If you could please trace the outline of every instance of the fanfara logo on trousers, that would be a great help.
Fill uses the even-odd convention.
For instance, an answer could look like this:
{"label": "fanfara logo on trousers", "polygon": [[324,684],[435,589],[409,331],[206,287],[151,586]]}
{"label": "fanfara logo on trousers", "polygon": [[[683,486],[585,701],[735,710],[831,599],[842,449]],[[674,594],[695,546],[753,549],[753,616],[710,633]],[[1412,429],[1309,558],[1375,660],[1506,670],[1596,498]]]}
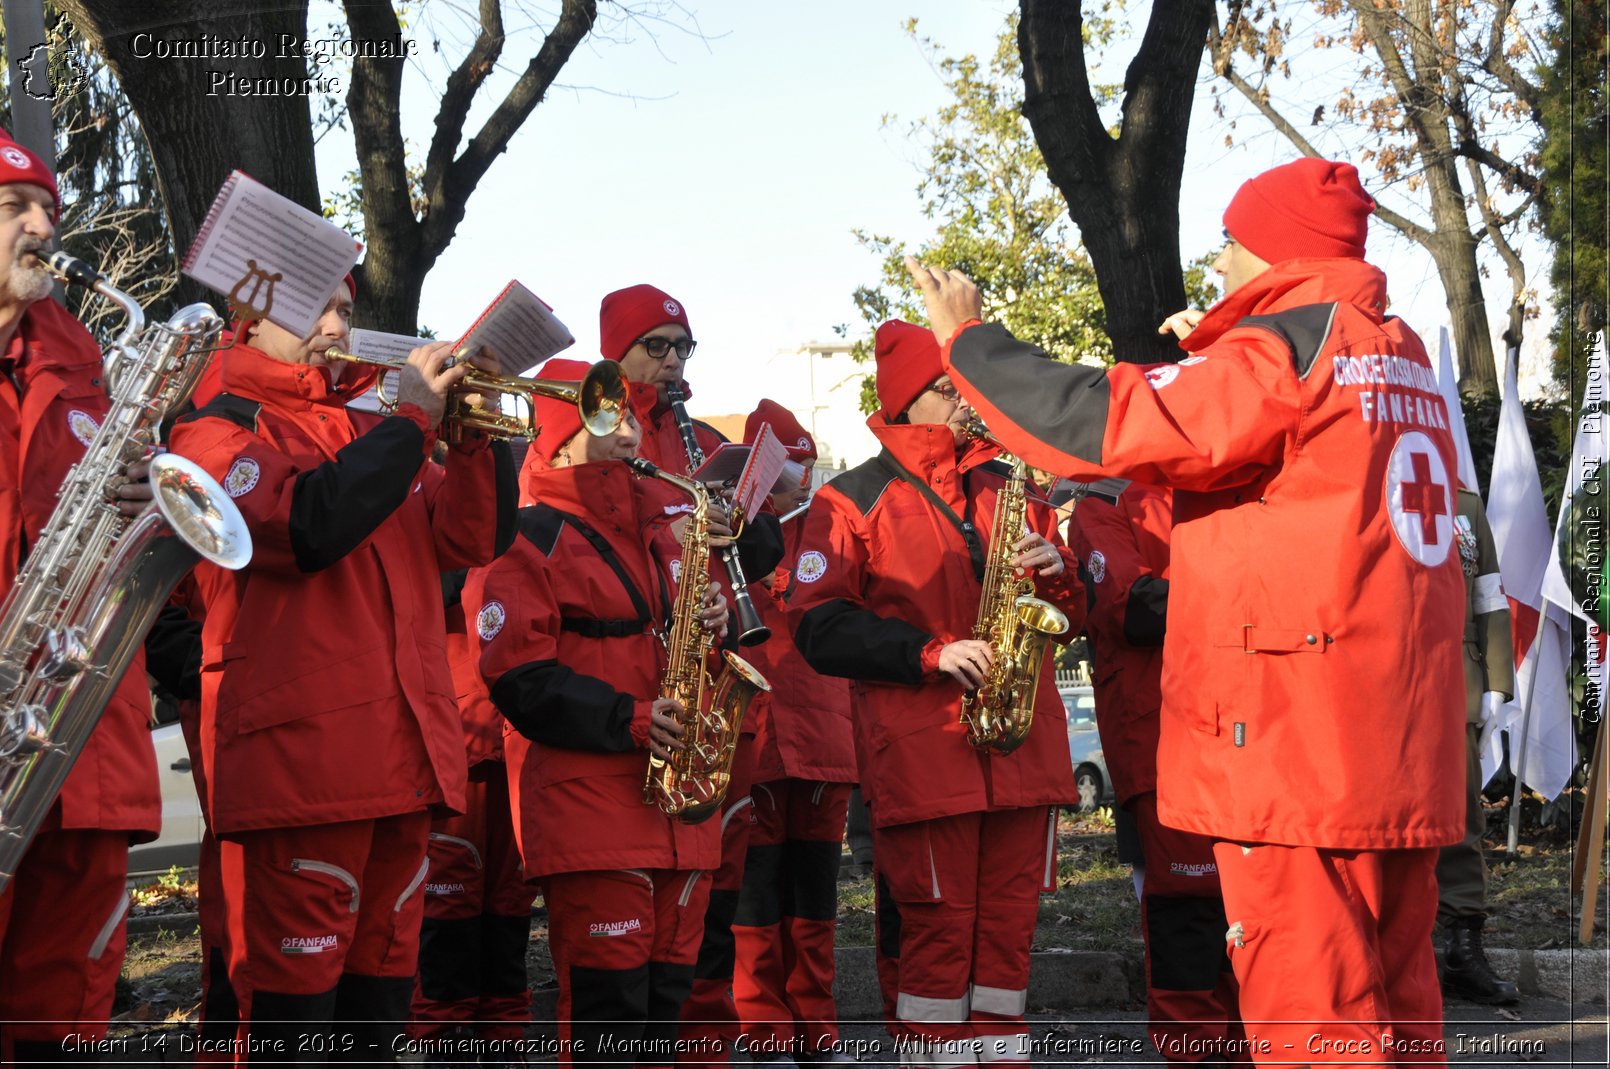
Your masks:
{"label": "fanfara logo on trousers", "polygon": [[642,929],[642,921],[638,918],[625,919],[627,920],[596,922],[589,924],[588,933],[590,937],[616,937],[628,935],[638,932]]}
{"label": "fanfara logo on trousers", "polygon": [[1104,555],[1098,550],[1092,550],[1087,560],[1087,570],[1092,582],[1099,583],[1104,580],[1106,572],[1106,564]]}
{"label": "fanfara logo on trousers", "polygon": [[426,882],[425,887],[425,894],[432,896],[447,896],[464,894],[466,889],[462,882],[452,882],[434,883]]}
{"label": "fanfara logo on trousers", "polygon": [[282,938],[280,949],[283,954],[315,954],[338,949],[338,936],[334,933],[320,936],[289,936]]}
{"label": "fanfara logo on trousers", "polygon": [[489,641],[500,632],[506,621],[506,611],[501,602],[494,600],[484,604],[477,616],[477,631],[482,640]]}
{"label": "fanfara logo on trousers", "polygon": [[795,578],[802,583],[814,583],[823,577],[827,569],[827,562],[825,557],[821,552],[812,550],[801,555],[795,568]]}
{"label": "fanfara logo on trousers", "polygon": [[86,447],[90,445],[99,429],[99,423],[91,416],[82,410],[72,409],[67,414],[68,427],[75,438]]}
{"label": "fanfara logo on trousers", "polygon": [[239,498],[250,491],[258,484],[260,477],[260,465],[251,457],[242,457],[235,461],[226,474],[223,485],[230,498]]}
{"label": "fanfara logo on trousers", "polygon": [[1440,451],[1425,433],[1411,429],[1400,436],[1388,462],[1385,490],[1391,522],[1400,544],[1414,559],[1429,567],[1439,566],[1446,560],[1453,544],[1455,492]]}
{"label": "fanfara logo on trousers", "polygon": [[663,308],[666,314],[675,317],[681,314],[679,303],[672,299],[668,298],[663,303]]}

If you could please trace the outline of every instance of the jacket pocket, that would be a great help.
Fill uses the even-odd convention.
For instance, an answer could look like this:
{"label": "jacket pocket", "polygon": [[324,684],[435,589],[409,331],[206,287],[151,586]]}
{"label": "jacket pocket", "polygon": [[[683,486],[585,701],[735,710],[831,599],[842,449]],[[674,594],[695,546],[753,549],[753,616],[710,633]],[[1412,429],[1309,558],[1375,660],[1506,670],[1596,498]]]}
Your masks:
{"label": "jacket pocket", "polygon": [[259,644],[253,653],[245,653],[246,642],[235,642],[224,647],[222,669],[226,675],[219,692],[219,719],[233,719],[239,732],[245,734],[342,709],[383,700],[399,692],[395,673],[367,673],[357,666],[390,660],[389,650],[385,658],[372,657],[386,642],[358,651],[342,650],[300,671],[289,671]]}

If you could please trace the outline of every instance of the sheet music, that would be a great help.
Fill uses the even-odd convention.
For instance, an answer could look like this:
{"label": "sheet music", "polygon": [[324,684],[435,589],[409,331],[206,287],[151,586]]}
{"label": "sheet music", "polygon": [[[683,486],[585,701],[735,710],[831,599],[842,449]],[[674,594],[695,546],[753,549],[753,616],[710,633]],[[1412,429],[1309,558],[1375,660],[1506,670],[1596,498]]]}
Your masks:
{"label": "sheet music", "polygon": [[758,514],[782,471],[787,458],[787,450],[778,439],[768,422],[763,424],[750,451],[748,462],[745,466],[734,491],[734,503],[742,508],[744,516],[753,516]]}
{"label": "sheet music", "polygon": [[455,353],[481,346],[489,347],[503,374],[510,376],[520,375],[574,344],[573,335],[542,300],[516,280],[511,282],[453,347]]}
{"label": "sheet music", "polygon": [[432,339],[363,329],[355,329],[350,332],[351,353],[367,358],[399,362],[405,361],[412,349],[431,343]]}
{"label": "sheet music", "polygon": [[184,274],[239,302],[266,312],[268,319],[300,337],[309,334],[336,288],[357,260],[363,246],[338,227],[237,170],[226,181],[184,263]]}

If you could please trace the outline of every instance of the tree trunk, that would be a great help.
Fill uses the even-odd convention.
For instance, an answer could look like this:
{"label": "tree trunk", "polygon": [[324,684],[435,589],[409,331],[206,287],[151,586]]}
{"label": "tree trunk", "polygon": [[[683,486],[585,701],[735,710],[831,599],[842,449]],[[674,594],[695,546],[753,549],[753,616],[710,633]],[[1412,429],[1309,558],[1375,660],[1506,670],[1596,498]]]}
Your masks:
{"label": "tree trunk", "polygon": [[[308,96],[299,86],[309,73],[304,58],[280,47],[282,35],[300,42],[307,34],[307,0],[264,5],[247,0],[142,0],[62,0],[61,7],[87,40],[104,55],[140,121],[152,151],[159,185],[178,252],[183,256],[200,227],[222,183],[235,168],[313,211],[320,207]],[[166,49],[194,49],[209,43],[232,46],[230,55],[218,58],[162,58]],[[295,80],[297,92],[259,95],[250,91],[256,79]],[[208,293],[200,285],[182,278],[177,301],[202,300]]]}
{"label": "tree trunk", "polygon": [[1091,94],[1084,58],[1081,5],[1060,0],[1022,0],[1019,45],[1026,80],[1024,109],[1052,180],[1065,197],[1095,270],[1117,359],[1135,362],[1175,360],[1183,355],[1171,338],[1157,335],[1156,327],[1166,316],[1186,307],[1179,241],[1179,201],[1190,112],[1203,48],[1212,14],[1212,0],[1160,0],[1154,4],[1141,47],[1127,71],[1120,134],[1115,140],[1105,128]]}

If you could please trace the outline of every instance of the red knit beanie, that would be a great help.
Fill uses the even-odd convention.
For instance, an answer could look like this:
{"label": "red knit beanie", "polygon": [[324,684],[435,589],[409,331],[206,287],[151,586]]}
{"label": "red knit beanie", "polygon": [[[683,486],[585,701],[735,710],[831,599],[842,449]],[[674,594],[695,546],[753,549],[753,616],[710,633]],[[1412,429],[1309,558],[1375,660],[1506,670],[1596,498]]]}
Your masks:
{"label": "red knit beanie", "polygon": [[620,360],[640,337],[658,327],[672,323],[679,324],[691,334],[688,318],[682,304],[663,291],[651,285],[641,284],[611,292],[603,298],[600,308],[600,354],[607,359]]}
{"label": "red knit beanie", "polygon": [[769,424],[780,443],[784,445],[790,460],[805,463],[813,462],[818,456],[815,441],[789,410],[772,400],[763,399],[746,420],[743,443],[753,445],[763,425]]}
{"label": "red knit beanie", "polygon": [[14,140],[4,131],[0,129],[0,184],[31,183],[47,189],[53,198],[52,221],[58,221],[60,213],[60,195],[55,177],[40,157]]}
{"label": "red knit beanie", "polygon": [[878,328],[875,335],[876,379],[876,392],[886,419],[891,420],[900,414],[931,384],[941,377],[943,370],[938,342],[930,329],[899,320],[888,320]]}
{"label": "red knit beanie", "polygon": [[1270,264],[1296,258],[1364,258],[1368,218],[1376,203],[1362,188],[1354,165],[1306,157],[1261,173],[1243,184],[1232,199],[1223,216],[1224,227],[1233,239]]}
{"label": "red knit beanie", "polygon": [[[530,448],[545,461],[551,461],[563,446],[582,430],[582,420],[577,404],[554,398],[539,396],[534,398],[534,416],[540,429]],[[538,379],[553,379],[569,382],[580,382],[592,365],[588,362],[565,358],[555,357],[547,361],[536,373]]]}

